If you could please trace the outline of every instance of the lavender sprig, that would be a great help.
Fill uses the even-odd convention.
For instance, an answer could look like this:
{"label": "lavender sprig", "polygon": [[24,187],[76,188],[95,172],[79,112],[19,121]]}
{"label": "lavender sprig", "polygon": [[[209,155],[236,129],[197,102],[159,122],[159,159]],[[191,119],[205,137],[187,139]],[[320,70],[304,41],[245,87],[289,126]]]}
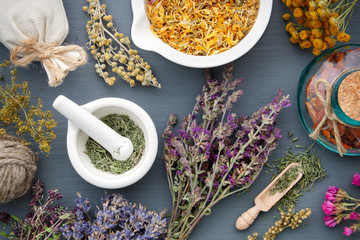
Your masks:
{"label": "lavender sprig", "polygon": [[164,157],[168,180],[173,202],[167,237],[171,239],[186,239],[203,216],[210,214],[212,206],[229,195],[243,192],[250,187],[260,173],[269,156],[277,145],[277,140],[281,137],[279,129],[274,127],[276,118],[281,109],[291,106],[288,96],[283,96],[281,89],[273,101],[248,117],[240,117],[230,111],[232,106],[242,94],[242,90],[235,90],[243,80],[239,79],[232,80],[233,64],[228,64],[225,69],[223,76],[224,80],[220,82],[211,78],[209,69],[205,74],[207,82],[203,88],[201,94],[197,96],[195,105],[192,112],[186,116],[176,136],[173,129],[177,119],[174,113],[170,116],[163,134],[165,140],[164,149]]}
{"label": "lavender sprig", "polygon": [[29,213],[25,217],[24,219],[20,219],[13,215],[4,212],[0,213],[0,222],[11,225],[12,231],[11,233],[0,232],[0,234],[8,239],[21,239],[25,240],[36,239],[59,239],[60,235],[59,228],[65,220],[70,219],[71,213],[67,211],[67,208],[57,205],[53,205],[54,201],[60,200],[62,196],[57,189],[49,189],[46,199],[44,192],[44,184],[38,179],[31,187],[32,198],[29,204],[31,208]]}
{"label": "lavender sprig", "polygon": [[74,210],[74,217],[72,221],[69,221],[60,228],[62,234],[65,239],[118,239],[123,239],[127,240],[134,239],[144,240],[159,239],[163,237],[166,233],[166,220],[163,216],[163,212],[159,214],[153,211],[146,211],[145,206],[130,203],[119,194],[105,195],[101,198],[102,209],[95,210],[95,218],[91,218],[89,214],[91,207],[90,203],[87,198],[82,198],[78,193],[79,197],[75,201],[76,206]]}

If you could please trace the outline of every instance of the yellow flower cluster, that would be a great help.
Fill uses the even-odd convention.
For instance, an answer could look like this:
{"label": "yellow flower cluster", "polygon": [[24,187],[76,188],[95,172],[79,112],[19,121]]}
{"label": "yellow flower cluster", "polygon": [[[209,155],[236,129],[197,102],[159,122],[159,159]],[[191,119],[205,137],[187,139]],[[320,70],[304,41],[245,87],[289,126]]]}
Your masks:
{"label": "yellow flower cluster", "polygon": [[[150,65],[141,58],[136,50],[131,49],[130,43],[130,39],[117,31],[112,20],[112,15],[106,15],[106,4],[100,4],[99,0],[87,0],[90,6],[84,6],[83,10],[89,14],[91,20],[88,21],[86,27],[88,36],[90,41],[88,44],[92,55],[97,62],[95,65],[95,69],[99,76],[103,78],[108,85],[113,85],[116,80],[116,75],[120,77],[130,84],[131,87],[135,86],[135,80],[139,81],[144,86],[153,86],[161,88],[161,86],[157,81],[152,72]],[[110,76],[109,72],[105,69],[110,68],[115,76]],[[114,43],[119,46],[113,46]]]}
{"label": "yellow flower cluster", "polygon": [[313,54],[317,56],[324,50],[335,45],[337,39],[339,42],[348,42],[350,39],[350,35],[344,32],[351,17],[355,4],[358,0],[281,0],[291,11],[296,22],[291,22],[291,16],[288,12],[283,15],[283,19],[289,23],[286,26],[286,31],[291,35],[290,38],[291,43],[299,45],[302,49],[313,48]]}
{"label": "yellow flower cluster", "polygon": [[[285,229],[288,228],[295,229],[299,227],[301,223],[311,215],[311,209],[307,208],[299,211],[295,213],[294,208],[294,206],[291,206],[286,213],[284,211],[280,211],[280,214],[281,218],[277,221],[276,221],[274,225],[268,229],[268,230],[264,235],[262,239],[265,240],[271,240],[275,239],[277,235]],[[254,233],[252,236],[248,236],[246,240],[256,240],[258,236],[258,233]]]}
{"label": "yellow flower cluster", "polygon": [[[29,145],[31,143],[25,139],[25,135],[30,135],[33,140],[39,144],[39,151],[49,153],[51,148],[50,145],[56,137],[53,128],[57,126],[57,122],[52,118],[54,114],[50,111],[42,111],[43,105],[43,101],[38,97],[36,105],[30,105],[30,99],[31,93],[28,87],[28,82],[25,81],[21,84],[16,82],[17,69],[10,70],[11,84],[4,84],[0,86],[0,134],[6,134],[8,130],[15,129],[17,134],[22,140],[25,145]],[[6,68],[10,68],[10,61],[4,61],[0,66],[0,72]],[[1,75],[0,79],[4,81],[3,75]]]}

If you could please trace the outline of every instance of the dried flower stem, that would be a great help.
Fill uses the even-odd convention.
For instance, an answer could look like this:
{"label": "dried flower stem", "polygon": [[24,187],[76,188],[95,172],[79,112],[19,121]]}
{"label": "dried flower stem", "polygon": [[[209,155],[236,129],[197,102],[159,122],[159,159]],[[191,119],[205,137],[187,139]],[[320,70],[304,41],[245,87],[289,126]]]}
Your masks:
{"label": "dried flower stem", "polygon": [[[286,213],[284,211],[280,211],[280,213],[281,219],[275,222],[274,226],[270,227],[263,237],[263,240],[271,240],[275,239],[276,236],[285,229],[288,228],[294,229],[299,227],[302,222],[312,214],[311,209],[307,208],[303,209],[296,213],[294,211],[294,206],[291,206]],[[257,232],[256,234],[255,232],[252,236],[248,236],[247,239],[250,240],[255,240],[258,236]]]}
{"label": "dried flower stem", "polygon": [[[132,86],[135,86],[135,80],[139,81],[144,86],[150,86],[161,87],[152,73],[150,65],[141,58],[136,50],[133,50],[130,45],[130,39],[117,31],[112,21],[112,15],[106,15],[106,4],[101,5],[99,0],[86,0],[89,2],[89,6],[84,6],[83,10],[89,14],[91,20],[87,24],[86,28],[90,42],[88,44],[92,55],[97,62],[95,66],[96,71],[109,85],[113,85],[116,80],[116,76],[109,76],[109,72],[106,71],[107,66],[111,68],[113,73],[122,78]],[[118,45],[118,48],[112,45],[114,40]]]}
{"label": "dried flower stem", "polygon": [[29,204],[31,209],[24,219],[20,219],[13,215],[4,212],[0,213],[0,221],[5,224],[10,223],[13,231],[9,234],[2,231],[0,234],[1,235],[9,239],[31,240],[40,239],[53,239],[55,240],[60,239],[59,227],[71,216],[71,212],[67,212],[67,208],[60,206],[54,206],[53,204],[55,200],[60,200],[62,197],[55,188],[48,190],[48,195],[43,204],[44,196],[44,184],[38,180],[33,185],[31,190],[32,194],[32,198]]}
{"label": "dried flower stem", "polygon": [[232,63],[225,67],[224,80],[221,82],[211,79],[210,73],[206,71],[207,82],[197,100],[192,112],[184,118],[178,137],[172,131],[172,127],[176,122],[176,115],[171,115],[162,137],[166,139],[164,151],[165,165],[173,202],[167,237],[171,239],[186,239],[200,220],[211,212],[211,208],[222,199],[235,193],[240,193],[248,189],[258,176],[269,155],[277,144],[277,139],[281,137],[279,129],[274,128],[275,119],[281,109],[290,105],[288,96],[282,96],[280,92],[273,102],[256,112],[250,117],[237,117],[235,113],[231,113],[231,108],[241,94],[242,90],[233,90],[243,81],[237,78],[232,82]]}
{"label": "dried flower stem", "polygon": [[[6,128],[10,127],[16,129],[16,133],[22,140],[25,145],[29,145],[31,143],[25,139],[25,134],[30,134],[34,141],[39,144],[39,149],[43,152],[49,153],[51,148],[50,145],[56,136],[53,130],[53,128],[57,126],[57,122],[52,118],[54,114],[50,111],[42,111],[43,106],[43,102],[39,97],[37,100],[37,105],[30,105],[31,99],[30,101],[31,94],[28,88],[28,82],[25,81],[21,84],[17,83],[16,80],[17,69],[10,70],[11,84],[5,84],[0,87],[0,121],[1,123],[0,134],[4,134],[7,133]],[[3,64],[0,64],[0,69],[10,67],[6,60]]]}

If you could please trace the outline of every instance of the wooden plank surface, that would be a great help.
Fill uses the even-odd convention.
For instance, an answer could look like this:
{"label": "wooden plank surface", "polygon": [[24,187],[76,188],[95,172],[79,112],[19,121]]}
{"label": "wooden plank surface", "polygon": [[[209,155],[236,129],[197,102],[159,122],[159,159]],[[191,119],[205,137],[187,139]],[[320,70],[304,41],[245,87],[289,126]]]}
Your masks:
{"label": "wooden plank surface", "polygon": [[[64,196],[62,204],[72,206],[77,192],[89,198],[93,205],[99,204],[100,196],[105,190],[88,184],[76,173],[69,161],[66,149],[67,120],[51,107],[54,99],[60,94],[65,95],[79,104],[83,104],[102,97],[121,97],[132,101],[144,108],[152,118],[160,137],[169,113],[176,113],[181,119],[192,110],[196,95],[200,92],[204,81],[204,70],[182,67],[169,61],[155,53],[139,50],[144,59],[150,63],[157,78],[162,85],[162,89],[139,87],[131,88],[124,82],[120,80],[113,86],[108,86],[94,72],[94,61],[90,56],[88,64],[69,74],[62,85],[56,88],[48,88],[45,71],[36,63],[27,68],[19,68],[18,79],[29,81],[32,94],[45,100],[44,109],[54,110],[55,118],[59,123],[56,129],[57,138],[53,144],[51,154],[47,157],[41,154],[36,177],[42,179],[48,188],[56,187]],[[234,62],[234,76],[246,79],[240,88],[245,92],[233,108],[238,113],[246,116],[272,100],[279,88],[291,95],[292,107],[283,111],[280,115],[277,125],[283,130],[284,138],[280,140],[279,146],[269,159],[270,163],[285,153],[287,147],[292,145],[291,140],[286,137],[288,131],[294,131],[294,136],[299,137],[299,144],[311,146],[312,142],[306,134],[299,121],[295,104],[298,78],[302,70],[313,57],[310,51],[304,51],[289,42],[282,16],[287,10],[280,0],[274,0],[271,20],[263,36],[253,49],[244,56]],[[346,239],[342,233],[344,225],[331,229],[323,224],[324,213],[321,208],[327,187],[334,185],[349,191],[359,198],[358,190],[351,185],[352,175],[360,169],[360,157],[341,157],[315,144],[315,148],[321,158],[323,166],[327,169],[328,177],[315,185],[315,191],[307,192],[295,209],[310,207],[313,213],[306,223],[306,227],[293,230],[287,230],[280,234],[276,239]],[[270,181],[271,174],[263,172],[250,191],[240,196],[233,196],[223,200],[213,208],[210,216],[205,217],[195,229],[190,238],[201,240],[232,239],[246,239],[247,235],[257,232],[262,235],[274,222],[278,212],[274,209],[267,213],[261,213],[257,220],[248,230],[241,232],[237,231],[234,226],[237,217],[253,205],[253,199]],[[161,156],[163,146],[162,139],[159,139],[158,155],[152,168],[144,178],[137,183],[127,188],[107,191],[123,194],[130,201],[140,203],[153,210],[170,209],[171,200]],[[84,46],[87,41],[85,27],[88,17],[81,9],[85,1],[63,0],[71,29],[65,43],[73,43]],[[130,1],[119,0],[113,1],[102,1],[107,5],[109,14],[113,14],[113,20],[120,32],[130,37],[132,15]],[[27,212],[30,195],[0,206],[0,212],[5,210],[21,217]],[[358,2],[348,29],[352,43],[360,43],[360,5]],[[1,44],[0,49],[0,59],[9,58],[9,51]],[[220,78],[224,67],[213,68],[215,76]],[[346,238],[349,239],[359,239],[360,233]]]}

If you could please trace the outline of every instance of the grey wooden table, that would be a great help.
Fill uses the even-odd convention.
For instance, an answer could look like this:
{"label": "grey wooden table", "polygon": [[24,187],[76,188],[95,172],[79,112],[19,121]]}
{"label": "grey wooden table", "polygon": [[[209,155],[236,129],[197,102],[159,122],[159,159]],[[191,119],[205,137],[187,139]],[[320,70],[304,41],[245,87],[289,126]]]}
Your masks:
{"label": "grey wooden table", "polygon": [[[167,60],[155,53],[138,50],[145,60],[150,63],[155,74],[162,85],[162,89],[139,87],[131,88],[123,81],[119,81],[113,86],[108,86],[94,72],[94,61],[91,57],[88,64],[69,74],[62,85],[56,88],[48,87],[45,72],[37,63],[26,69],[20,67],[18,79],[29,81],[32,94],[45,100],[44,109],[54,110],[55,118],[59,123],[56,129],[57,138],[53,144],[51,154],[47,157],[41,154],[36,177],[44,181],[48,188],[56,187],[64,196],[62,203],[72,207],[77,191],[89,198],[94,206],[98,204],[104,189],[93,186],[83,180],[75,171],[69,161],[66,148],[66,140],[67,120],[52,108],[52,102],[60,93],[81,104],[103,97],[121,97],[132,101],[144,108],[152,118],[160,137],[169,113],[176,113],[181,120],[192,109],[196,96],[201,90],[204,80],[204,70],[182,67]],[[281,15],[287,10],[280,0],[274,0],[274,4],[271,19],[267,29],[261,39],[249,53],[234,62],[234,76],[246,78],[241,87],[245,92],[233,109],[238,113],[246,116],[272,100],[279,88],[290,94],[294,105],[280,113],[278,126],[283,130],[285,136],[288,131],[294,131],[294,136],[301,138],[299,143],[305,146],[312,143],[299,122],[295,103],[298,78],[302,70],[314,56],[308,51],[304,51],[289,42]],[[350,191],[354,196],[360,197],[359,191],[351,185],[352,176],[356,171],[360,171],[360,157],[341,157],[315,144],[316,150],[322,159],[322,165],[327,169],[328,177],[315,185],[315,190],[304,195],[295,209],[310,207],[313,213],[306,223],[306,227],[293,230],[287,230],[280,234],[277,239],[346,239],[342,234],[344,225],[329,229],[323,222],[324,213],[321,208],[328,185],[334,185]],[[251,228],[243,232],[237,231],[234,226],[236,218],[244,211],[253,205],[253,198],[269,183],[270,173],[263,172],[248,193],[227,198],[214,207],[211,215],[204,218],[192,233],[190,239],[244,239],[255,231],[262,235],[274,222],[278,212],[274,209],[267,213],[261,213],[257,220]],[[159,139],[158,155],[152,168],[142,180],[127,188],[107,191],[123,194],[130,201],[140,203],[153,210],[170,209],[171,200],[161,156],[163,147],[162,140]],[[85,27],[88,17],[81,9],[85,1],[64,0],[70,27],[70,31],[66,42],[84,46],[87,41]],[[108,6],[108,13],[113,15],[116,27],[126,35],[130,36],[132,16],[130,1],[118,0],[120,1],[102,1]],[[0,212],[5,210],[21,217],[27,212],[30,196],[27,195],[19,199],[0,206]],[[347,31],[351,36],[351,42],[356,43],[360,42],[360,4],[358,3]],[[286,153],[286,148],[292,144],[288,138],[284,136],[275,152],[270,156],[269,163]],[[0,45],[0,59],[9,58],[9,51],[4,47]],[[214,75],[220,79],[223,67],[213,68]],[[360,232],[347,238],[350,239],[360,239]]]}

